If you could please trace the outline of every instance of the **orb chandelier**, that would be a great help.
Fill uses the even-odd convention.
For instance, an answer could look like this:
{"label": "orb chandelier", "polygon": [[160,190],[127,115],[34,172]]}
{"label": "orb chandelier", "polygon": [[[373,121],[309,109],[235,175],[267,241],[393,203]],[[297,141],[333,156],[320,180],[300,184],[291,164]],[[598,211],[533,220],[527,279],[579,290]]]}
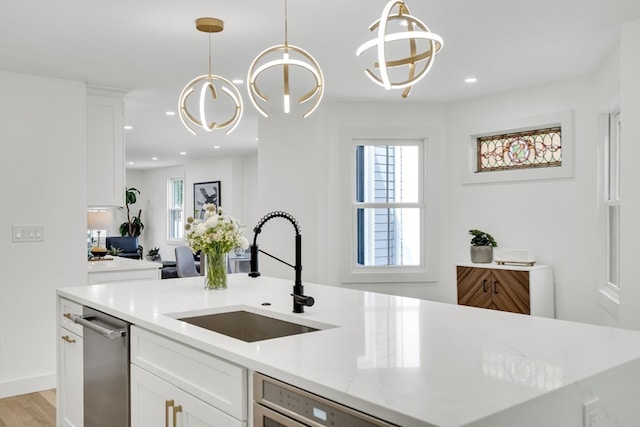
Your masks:
{"label": "orb chandelier", "polygon": [[[218,129],[229,128],[225,134],[231,133],[238,125],[243,112],[242,98],[236,86],[226,78],[212,74],[211,57],[211,34],[223,31],[224,25],[223,21],[215,18],[204,17],[196,20],[196,30],[209,33],[209,65],[208,74],[199,76],[190,81],[181,92],[179,100],[180,121],[192,134],[196,135],[194,128],[201,128],[208,132]],[[230,99],[235,107],[228,119],[220,122],[207,119],[207,100],[221,102],[216,84],[218,85],[222,93]],[[192,114],[187,105],[189,98],[196,90],[199,84],[199,98],[197,114]]]}
{"label": "orb chandelier", "polygon": [[[360,56],[363,52],[375,46],[377,47],[377,61],[373,67],[379,69],[379,77],[369,69],[365,69],[365,74],[375,83],[387,89],[404,89],[401,97],[406,98],[414,85],[423,79],[433,64],[434,58],[443,46],[443,38],[431,32],[422,21],[412,15],[403,0],[390,0],[384,8],[380,18],[369,27],[370,32],[377,30],[377,37],[362,44],[356,51],[356,55]],[[409,44],[409,56],[391,60],[387,59],[387,50],[390,49],[390,44],[400,40],[407,40]],[[389,68],[408,66],[408,74],[406,80],[400,81],[391,81],[389,74]],[[389,23],[395,21],[405,26],[407,30],[387,34]],[[418,54],[416,46],[419,39],[428,40],[428,49]],[[396,12],[392,10],[397,7]]]}
{"label": "orb chandelier", "polygon": [[[317,61],[308,52],[301,48],[288,44],[287,24],[287,1],[285,0],[285,11],[284,44],[267,48],[256,57],[249,68],[247,82],[247,87],[251,101],[255,107],[264,117],[268,117],[267,111],[259,104],[269,102],[269,97],[258,86],[258,79],[263,72],[276,67],[282,67],[283,77],[283,107],[284,113],[290,113],[290,67],[295,67],[309,72],[315,83],[311,90],[297,100],[301,104],[312,100],[311,108],[303,115],[304,119],[314,112],[319,105],[323,96],[324,88],[324,80],[322,71]],[[266,59],[275,53],[280,55],[270,60]]]}

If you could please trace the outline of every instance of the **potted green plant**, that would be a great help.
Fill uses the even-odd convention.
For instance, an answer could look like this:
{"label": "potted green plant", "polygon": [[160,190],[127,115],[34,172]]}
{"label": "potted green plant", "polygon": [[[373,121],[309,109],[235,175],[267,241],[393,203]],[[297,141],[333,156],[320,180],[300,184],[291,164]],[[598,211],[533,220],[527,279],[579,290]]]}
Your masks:
{"label": "potted green plant", "polygon": [[150,261],[160,261],[161,259],[161,257],[159,253],[159,248],[155,247],[153,248],[152,248],[148,251],[147,258]]}
{"label": "potted green plant", "polygon": [[470,249],[471,261],[475,263],[491,263],[493,260],[493,248],[498,246],[496,240],[489,233],[476,229],[472,229],[468,231],[472,236]]}
{"label": "potted green plant", "polygon": [[132,187],[126,189],[125,198],[127,213],[127,221],[121,224],[119,228],[120,235],[124,237],[128,236],[132,237],[139,236],[144,227],[144,225],[141,220],[141,215],[142,209],[140,209],[137,216],[130,216],[130,205],[135,204],[137,200],[136,192],[138,196],[141,192],[137,189]]}

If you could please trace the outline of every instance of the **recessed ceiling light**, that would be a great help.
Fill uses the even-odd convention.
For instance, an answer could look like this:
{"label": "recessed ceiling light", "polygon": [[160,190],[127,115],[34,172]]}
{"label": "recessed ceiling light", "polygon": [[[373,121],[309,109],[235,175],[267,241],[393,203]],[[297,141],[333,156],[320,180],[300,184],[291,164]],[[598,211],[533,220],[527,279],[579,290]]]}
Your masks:
{"label": "recessed ceiling light", "polygon": [[130,130],[134,128],[130,125],[125,125],[124,128],[126,130]]}
{"label": "recessed ceiling light", "polygon": [[128,164],[131,165],[135,164],[135,162],[131,161],[129,161]]}
{"label": "recessed ceiling light", "polygon": [[216,149],[220,149],[221,147],[218,145],[216,145],[212,148]]}
{"label": "recessed ceiling light", "polygon": [[155,161],[158,160],[158,157],[152,157],[151,159]]}
{"label": "recessed ceiling light", "polygon": [[475,77],[467,77],[469,78],[465,78],[464,82],[469,84],[471,83],[475,83],[477,82],[477,78]]}
{"label": "recessed ceiling light", "polygon": [[184,156],[185,155],[188,153],[184,152],[180,152],[179,154]]}
{"label": "recessed ceiling light", "polygon": [[176,113],[173,111],[167,111],[166,110],[165,115],[170,116],[175,116]]}

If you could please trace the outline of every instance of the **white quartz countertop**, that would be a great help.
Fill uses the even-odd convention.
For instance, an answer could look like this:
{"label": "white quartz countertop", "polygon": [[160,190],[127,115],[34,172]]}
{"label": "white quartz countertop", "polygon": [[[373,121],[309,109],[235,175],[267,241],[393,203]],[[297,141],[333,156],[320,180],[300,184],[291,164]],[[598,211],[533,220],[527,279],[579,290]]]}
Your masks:
{"label": "white quartz countertop", "polygon": [[88,261],[88,273],[96,272],[117,271],[129,271],[133,270],[156,269],[162,268],[162,263],[143,260],[129,259],[129,258],[114,256],[109,256],[105,259],[100,261]]}
{"label": "white quartz countertop", "polygon": [[[59,289],[58,294],[223,358],[402,426],[463,426],[640,357],[640,332],[528,316],[306,283],[305,294],[315,298],[315,305],[301,314],[292,314],[292,281],[262,277],[253,279],[244,274],[229,275],[227,290],[205,291],[202,277],[152,281],[105,284]],[[334,326],[315,332],[250,343],[225,336],[179,321],[177,317],[233,310],[241,308],[312,326]]]}

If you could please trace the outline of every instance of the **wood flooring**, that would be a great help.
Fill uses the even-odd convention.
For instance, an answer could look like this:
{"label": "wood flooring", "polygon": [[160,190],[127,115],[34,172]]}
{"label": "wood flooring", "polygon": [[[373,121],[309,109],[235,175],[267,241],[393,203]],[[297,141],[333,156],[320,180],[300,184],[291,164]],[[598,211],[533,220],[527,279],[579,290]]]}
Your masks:
{"label": "wood flooring", "polygon": [[56,398],[55,389],[27,394],[0,399],[0,427],[55,427],[56,423],[56,407],[55,409]]}

